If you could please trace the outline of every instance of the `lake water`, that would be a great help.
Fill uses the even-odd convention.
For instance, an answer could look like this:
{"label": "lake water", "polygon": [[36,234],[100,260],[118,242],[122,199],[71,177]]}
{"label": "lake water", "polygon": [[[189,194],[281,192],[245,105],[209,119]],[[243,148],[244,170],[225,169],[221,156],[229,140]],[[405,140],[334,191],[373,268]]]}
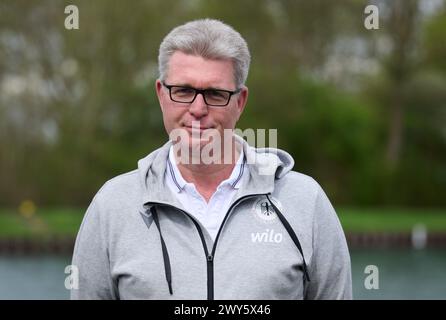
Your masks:
{"label": "lake water", "polygon": [[[354,299],[446,299],[446,250],[385,250],[351,250],[353,289]],[[69,294],[64,285],[66,274],[64,273],[65,267],[71,262],[71,257],[49,256],[35,257],[8,257],[0,256],[0,299],[69,299]],[[368,264],[378,267],[378,289],[366,289],[365,283],[370,283],[376,286],[377,282],[370,281],[371,274],[364,272]]]}

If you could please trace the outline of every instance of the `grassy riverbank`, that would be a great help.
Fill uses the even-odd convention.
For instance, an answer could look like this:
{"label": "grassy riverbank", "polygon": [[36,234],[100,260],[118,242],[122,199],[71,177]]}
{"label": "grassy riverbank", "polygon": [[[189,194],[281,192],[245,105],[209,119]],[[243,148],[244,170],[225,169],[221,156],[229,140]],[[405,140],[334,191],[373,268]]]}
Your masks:
{"label": "grassy riverbank", "polygon": [[[388,208],[339,208],[337,211],[345,232],[409,232],[416,225],[423,224],[429,232],[446,232],[446,209],[428,209],[424,210],[418,209]],[[73,237],[76,235],[83,217],[84,209],[68,208],[39,208],[34,213],[24,215],[13,209],[0,209],[0,238],[25,238],[66,237]]]}
{"label": "grassy riverbank", "polygon": [[408,232],[412,230],[415,225],[422,225],[430,232],[446,232],[446,208],[442,209],[415,209],[393,208],[343,208],[337,210],[340,219],[344,229],[347,232]]}

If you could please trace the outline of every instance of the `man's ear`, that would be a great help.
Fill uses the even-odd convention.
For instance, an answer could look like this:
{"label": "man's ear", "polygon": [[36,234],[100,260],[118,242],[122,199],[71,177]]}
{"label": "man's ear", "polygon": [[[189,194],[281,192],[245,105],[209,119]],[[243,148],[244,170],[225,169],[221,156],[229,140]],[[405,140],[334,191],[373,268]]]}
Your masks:
{"label": "man's ear", "polygon": [[163,86],[160,80],[158,78],[155,83],[155,86],[156,92],[161,109],[163,110],[163,106],[162,103],[163,99],[163,95],[165,94],[163,91]]}
{"label": "man's ear", "polygon": [[249,92],[248,87],[246,86],[242,86],[240,93],[238,94],[237,101],[237,107],[239,111],[239,117],[240,117],[247,103]]}

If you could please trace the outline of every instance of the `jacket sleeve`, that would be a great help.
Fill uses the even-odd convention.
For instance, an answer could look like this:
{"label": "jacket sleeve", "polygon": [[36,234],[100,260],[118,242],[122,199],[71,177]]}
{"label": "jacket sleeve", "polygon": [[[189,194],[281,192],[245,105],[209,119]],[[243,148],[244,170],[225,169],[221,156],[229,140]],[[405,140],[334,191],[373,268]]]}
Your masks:
{"label": "jacket sleeve", "polygon": [[78,281],[77,286],[72,285],[76,282],[72,282],[71,295],[71,300],[98,299],[118,299],[117,289],[111,276],[110,269],[110,264],[106,238],[106,224],[104,212],[101,212],[99,203],[98,205],[97,195],[90,205],[84,217],[79,231],[77,236],[73,254],[72,265],[78,270]]}
{"label": "jacket sleeve", "polygon": [[348,249],[346,239],[339,220],[333,207],[323,190],[318,185],[318,192],[314,209],[313,224],[313,254],[309,268],[310,281],[307,286],[305,299],[352,299],[351,261]]}

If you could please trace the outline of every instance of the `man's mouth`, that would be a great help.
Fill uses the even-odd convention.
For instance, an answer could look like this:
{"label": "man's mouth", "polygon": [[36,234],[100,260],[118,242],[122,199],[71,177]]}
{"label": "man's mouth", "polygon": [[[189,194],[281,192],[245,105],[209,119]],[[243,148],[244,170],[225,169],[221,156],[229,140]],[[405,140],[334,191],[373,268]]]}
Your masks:
{"label": "man's mouth", "polygon": [[194,126],[187,125],[183,126],[188,129],[193,130],[193,129],[202,131],[203,130],[211,129],[214,127],[200,126],[202,125],[198,126]]}

